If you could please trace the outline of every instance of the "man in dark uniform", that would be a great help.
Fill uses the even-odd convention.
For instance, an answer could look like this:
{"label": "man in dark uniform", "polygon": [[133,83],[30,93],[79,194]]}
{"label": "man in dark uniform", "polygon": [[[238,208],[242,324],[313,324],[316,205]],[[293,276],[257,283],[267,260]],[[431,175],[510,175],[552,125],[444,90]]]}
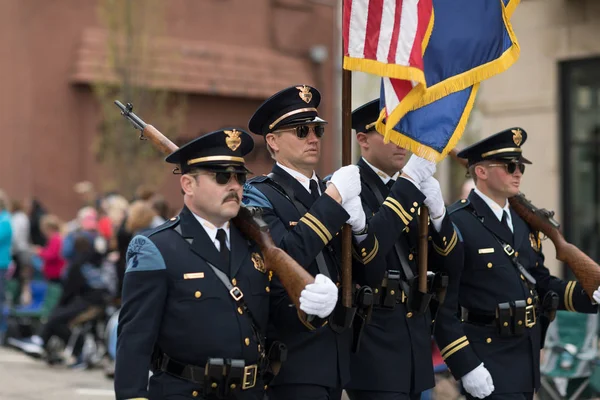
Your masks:
{"label": "man in dark uniform", "polygon": [[[447,215],[439,184],[431,175],[435,169],[435,164],[413,156],[406,166],[407,150],[392,143],[384,143],[383,136],[374,129],[380,112],[378,99],[365,104],[352,113],[352,127],[356,132],[362,156],[358,163],[362,183],[361,198],[368,221],[369,231],[374,233],[379,241],[379,252],[386,255],[382,271],[373,271],[374,267],[368,267],[369,274],[378,275],[372,287],[381,294],[373,310],[370,323],[365,327],[359,351],[351,357],[351,380],[346,389],[351,400],[384,399],[419,399],[421,392],[435,386],[431,349],[431,316],[429,310],[419,314],[409,306],[410,284],[418,274],[418,218],[407,219],[408,212],[424,204],[429,208],[432,223],[429,228],[430,232],[430,252],[428,259],[429,270],[445,270],[447,263],[462,262],[462,250],[453,227]],[[400,170],[406,175],[417,176],[412,170],[416,161],[426,165],[429,172],[418,185],[402,177]]]}
{"label": "man in dark uniform", "polygon": [[[540,384],[539,367],[541,341],[545,332],[542,326],[557,305],[560,310],[594,313],[598,308],[577,282],[566,282],[550,275],[549,270],[545,267],[539,232],[534,232],[509,205],[508,198],[518,194],[526,164],[532,164],[522,156],[522,147],[528,136],[522,128],[512,128],[493,135],[461,151],[458,156],[468,160],[469,171],[476,185],[467,198],[449,207],[449,215],[464,243],[464,264],[457,264],[451,269],[449,286],[443,308],[438,313],[435,334],[443,358],[456,378],[461,380],[469,398],[510,399],[532,399]],[[596,302],[600,300],[599,291],[593,295]],[[459,308],[463,317],[459,320],[457,314]]]}
{"label": "man in dark uniform", "polygon": [[[298,85],[280,91],[264,102],[248,122],[250,131],[264,137],[269,151],[276,162],[270,175],[252,179],[244,188],[244,203],[264,208],[264,220],[269,224],[274,241],[312,275],[323,274],[338,282],[341,251],[339,231],[346,222],[350,224],[354,233],[360,234],[365,228],[365,217],[360,200],[360,178],[356,166],[345,166],[336,171],[327,187],[314,171],[320,159],[321,143],[326,121],[319,118],[317,108],[320,102],[320,94],[315,88],[305,85]],[[289,400],[310,398],[315,400],[340,399],[343,385],[349,380],[349,357],[351,342],[351,331],[347,329],[337,334],[326,321],[306,321],[301,319],[280,284],[274,279],[272,283],[271,301],[272,329],[271,336],[286,343],[289,357],[268,391],[269,400]],[[367,235],[361,243],[359,251],[362,257],[375,257],[378,245],[372,235]]]}
{"label": "man in dark uniform", "polygon": [[[270,278],[257,244],[250,241],[229,221],[238,214],[247,173],[243,157],[251,151],[254,145],[250,134],[233,129],[209,133],[185,145],[167,157],[166,161],[177,165],[182,174],[180,180],[185,205],[179,215],[159,227],[133,238],[128,249],[123,291],[123,304],[119,318],[115,381],[116,399],[176,399],[190,398],[263,399],[264,385],[261,377],[266,368],[264,336],[268,321]],[[301,309],[324,318],[334,309],[337,298],[337,289],[331,280],[318,275],[318,282],[306,286],[300,299]],[[148,383],[149,368],[152,362],[153,374]]]}

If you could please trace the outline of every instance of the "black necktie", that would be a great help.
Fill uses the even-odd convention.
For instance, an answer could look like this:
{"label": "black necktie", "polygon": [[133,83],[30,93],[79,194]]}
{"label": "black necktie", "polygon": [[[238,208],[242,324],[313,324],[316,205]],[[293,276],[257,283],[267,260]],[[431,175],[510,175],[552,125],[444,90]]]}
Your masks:
{"label": "black necktie", "polygon": [[505,226],[508,231],[512,233],[512,231],[508,223],[508,215],[505,209],[503,212],[502,220],[501,221],[504,226]]}
{"label": "black necktie", "polygon": [[320,196],[317,182],[313,179],[311,179],[310,182],[310,191],[314,200],[316,201]]}
{"label": "black necktie", "polygon": [[220,244],[220,254],[223,261],[226,266],[229,266],[229,250],[226,243],[226,232],[222,229],[218,229],[216,237]]}
{"label": "black necktie", "polygon": [[386,184],[386,185],[391,191],[392,186],[394,185],[395,181],[394,179],[389,179],[389,180]]}

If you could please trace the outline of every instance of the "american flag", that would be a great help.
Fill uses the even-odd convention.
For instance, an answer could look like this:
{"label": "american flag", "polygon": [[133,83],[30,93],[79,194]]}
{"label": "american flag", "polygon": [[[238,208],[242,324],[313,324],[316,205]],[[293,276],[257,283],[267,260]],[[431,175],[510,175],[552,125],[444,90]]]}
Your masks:
{"label": "american flag", "polygon": [[394,110],[410,92],[415,101],[408,99],[402,103],[402,108],[406,108],[405,113],[418,98],[418,91],[410,91],[420,83],[424,91],[426,85],[423,62],[423,54],[433,28],[433,9],[432,0],[344,0],[343,21],[344,69],[360,71],[382,76],[385,93],[387,109]]}

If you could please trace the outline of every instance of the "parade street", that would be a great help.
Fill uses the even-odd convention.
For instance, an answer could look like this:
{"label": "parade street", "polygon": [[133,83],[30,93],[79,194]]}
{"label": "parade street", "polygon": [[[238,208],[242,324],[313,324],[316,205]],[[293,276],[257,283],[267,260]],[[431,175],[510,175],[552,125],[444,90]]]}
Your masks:
{"label": "parade street", "polygon": [[25,355],[10,348],[0,347],[0,399],[5,400],[57,400],[94,399],[103,400],[114,399],[113,382],[105,377],[102,369],[88,370],[71,370],[64,367],[49,367],[45,363],[32,359]]}

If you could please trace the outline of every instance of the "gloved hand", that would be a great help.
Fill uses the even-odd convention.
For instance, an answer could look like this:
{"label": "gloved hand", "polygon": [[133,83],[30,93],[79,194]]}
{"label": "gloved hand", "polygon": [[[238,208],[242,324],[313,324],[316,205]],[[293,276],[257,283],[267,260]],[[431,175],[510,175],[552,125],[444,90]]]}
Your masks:
{"label": "gloved hand", "polygon": [[600,287],[594,291],[592,296],[594,300],[597,304],[600,304]]}
{"label": "gloved hand", "polygon": [[472,396],[478,398],[484,398],[490,395],[495,390],[492,378],[488,370],[485,368],[482,362],[478,367],[463,376],[461,379],[464,389]]}
{"label": "gloved hand", "polygon": [[325,318],[331,314],[335,307],[338,299],[338,288],[331,280],[324,275],[318,274],[315,278],[314,283],[308,284],[301,293],[300,298],[300,309],[310,315],[315,315],[321,318]]}
{"label": "gloved hand", "polygon": [[366,223],[366,216],[362,206],[362,202],[360,196],[356,196],[343,203],[342,205],[345,210],[350,216],[350,217],[347,221],[348,224],[352,226],[352,232],[358,232],[362,231],[365,227]]}
{"label": "gloved hand", "polygon": [[359,169],[356,165],[347,165],[334,172],[328,184],[333,184],[337,189],[341,197],[342,205],[350,199],[359,195],[361,191],[361,185]]}
{"label": "gloved hand", "polygon": [[442,216],[444,212],[445,208],[445,204],[442,195],[440,186],[438,181],[434,177],[430,177],[421,182],[420,187],[421,192],[426,196],[424,203],[428,208],[430,212],[432,218],[436,219]]}
{"label": "gloved hand", "polygon": [[402,170],[403,174],[407,175],[418,185],[425,180],[430,177],[435,173],[436,169],[436,163],[430,161],[415,155],[416,154],[412,154],[409,160],[405,166]]}

